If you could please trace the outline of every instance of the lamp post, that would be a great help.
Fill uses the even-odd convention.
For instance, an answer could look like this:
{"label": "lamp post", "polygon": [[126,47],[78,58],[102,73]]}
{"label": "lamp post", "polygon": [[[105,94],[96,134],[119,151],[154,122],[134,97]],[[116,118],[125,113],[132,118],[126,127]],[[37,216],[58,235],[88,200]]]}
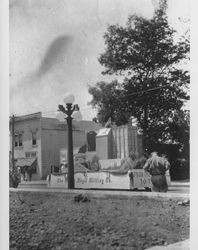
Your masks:
{"label": "lamp post", "polygon": [[83,117],[82,116],[79,111],[79,108],[77,104],[73,105],[72,105],[74,101],[74,95],[69,93],[65,95],[64,100],[66,107],[65,107],[62,105],[58,105],[58,111],[62,112],[62,113],[66,114],[66,115],[65,119],[67,120],[68,130],[67,152],[68,173],[68,189],[73,189],[75,188],[74,173],[73,153],[73,145],[72,126],[72,122],[73,118],[77,120],[79,120]]}

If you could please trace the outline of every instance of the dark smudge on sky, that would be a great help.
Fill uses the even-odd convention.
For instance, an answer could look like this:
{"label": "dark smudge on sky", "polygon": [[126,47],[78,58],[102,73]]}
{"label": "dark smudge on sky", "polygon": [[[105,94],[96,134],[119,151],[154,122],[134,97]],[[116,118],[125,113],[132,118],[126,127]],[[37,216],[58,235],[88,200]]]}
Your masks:
{"label": "dark smudge on sky", "polygon": [[51,70],[58,64],[64,61],[66,56],[66,51],[70,43],[71,39],[71,37],[67,36],[61,36],[52,41],[47,50],[43,59],[42,60],[38,69],[32,76],[32,80],[38,80],[41,78]]}

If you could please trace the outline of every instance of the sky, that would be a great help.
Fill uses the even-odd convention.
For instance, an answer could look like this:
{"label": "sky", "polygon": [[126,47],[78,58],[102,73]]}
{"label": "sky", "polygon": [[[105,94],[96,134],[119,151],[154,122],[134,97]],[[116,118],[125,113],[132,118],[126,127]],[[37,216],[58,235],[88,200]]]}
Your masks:
{"label": "sky", "polygon": [[[43,116],[51,117],[55,117],[58,105],[63,103],[63,98],[65,93],[69,92],[75,94],[75,101],[80,107],[81,112],[84,120],[91,120],[97,113],[87,103],[92,99],[88,92],[88,85],[93,85],[98,81],[103,80],[110,81],[112,77],[104,76],[100,73],[105,69],[99,64],[98,59],[99,55],[103,53],[105,49],[103,35],[106,30],[108,24],[125,24],[129,14],[137,14],[148,18],[152,16],[157,0],[61,0],[57,1],[51,0],[10,0],[9,20],[10,36],[10,67],[9,71],[10,89],[10,114],[21,115],[42,111]],[[170,24],[182,35],[187,25],[186,21],[190,15],[190,8],[188,0],[168,0],[168,14]],[[180,16],[184,22],[179,21]]]}

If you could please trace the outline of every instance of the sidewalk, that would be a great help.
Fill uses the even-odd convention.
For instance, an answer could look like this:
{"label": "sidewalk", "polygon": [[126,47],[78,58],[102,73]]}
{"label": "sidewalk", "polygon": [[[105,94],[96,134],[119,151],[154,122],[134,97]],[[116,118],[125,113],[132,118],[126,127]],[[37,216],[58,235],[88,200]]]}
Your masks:
{"label": "sidewalk", "polygon": [[171,183],[170,187],[175,186],[181,186],[186,187],[190,187],[190,182],[188,181],[171,181]]}
{"label": "sidewalk", "polygon": [[30,188],[37,188],[35,189],[43,188],[41,189],[46,188],[47,188],[47,180],[38,180],[36,181],[21,181],[19,184],[18,188],[21,189],[28,188],[32,189]]}
{"label": "sidewalk", "polygon": [[170,245],[164,246],[156,246],[146,249],[147,250],[190,250],[190,241],[189,239],[187,240],[175,243]]}
{"label": "sidewalk", "polygon": [[132,197],[137,196],[141,197],[154,198],[174,198],[189,199],[190,196],[189,193],[173,193],[169,192],[165,193],[149,192],[141,191],[132,191],[108,190],[98,190],[86,189],[88,190],[82,189],[74,189],[72,190],[60,188],[41,188],[43,189],[37,188],[28,188],[22,187],[24,188],[10,188],[10,191],[19,192],[23,191],[34,192],[55,192],[73,194],[88,194],[93,196],[94,197],[114,196],[121,196]]}
{"label": "sidewalk", "polygon": [[[28,181],[21,181],[20,185],[21,184],[26,185],[30,184],[31,185],[37,185],[35,184],[43,185],[47,185],[47,180],[38,180],[36,181],[30,181],[32,182]],[[190,186],[190,182],[188,181],[171,181],[171,183],[170,187],[175,186],[183,186],[188,187]]]}

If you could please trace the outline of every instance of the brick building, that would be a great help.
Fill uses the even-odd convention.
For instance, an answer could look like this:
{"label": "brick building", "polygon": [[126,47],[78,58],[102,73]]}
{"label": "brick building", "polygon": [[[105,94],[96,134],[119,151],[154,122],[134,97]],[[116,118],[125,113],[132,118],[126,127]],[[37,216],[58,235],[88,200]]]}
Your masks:
{"label": "brick building", "polygon": [[[50,171],[51,165],[59,165],[60,161],[60,150],[63,148],[67,148],[67,126],[65,122],[60,122],[54,118],[50,118],[42,117],[42,114],[39,112],[37,113],[16,117],[15,116],[14,123],[14,131],[15,135],[14,144],[14,154],[16,161],[16,165],[20,167],[25,165],[30,166],[35,166],[35,171],[32,176],[32,180],[37,180],[46,178]],[[78,122],[73,120],[73,145],[75,149],[80,149],[83,145],[87,144],[87,133],[91,131],[98,131],[101,125],[91,121],[82,121]],[[12,139],[12,135],[10,133],[10,149],[11,147]]]}

